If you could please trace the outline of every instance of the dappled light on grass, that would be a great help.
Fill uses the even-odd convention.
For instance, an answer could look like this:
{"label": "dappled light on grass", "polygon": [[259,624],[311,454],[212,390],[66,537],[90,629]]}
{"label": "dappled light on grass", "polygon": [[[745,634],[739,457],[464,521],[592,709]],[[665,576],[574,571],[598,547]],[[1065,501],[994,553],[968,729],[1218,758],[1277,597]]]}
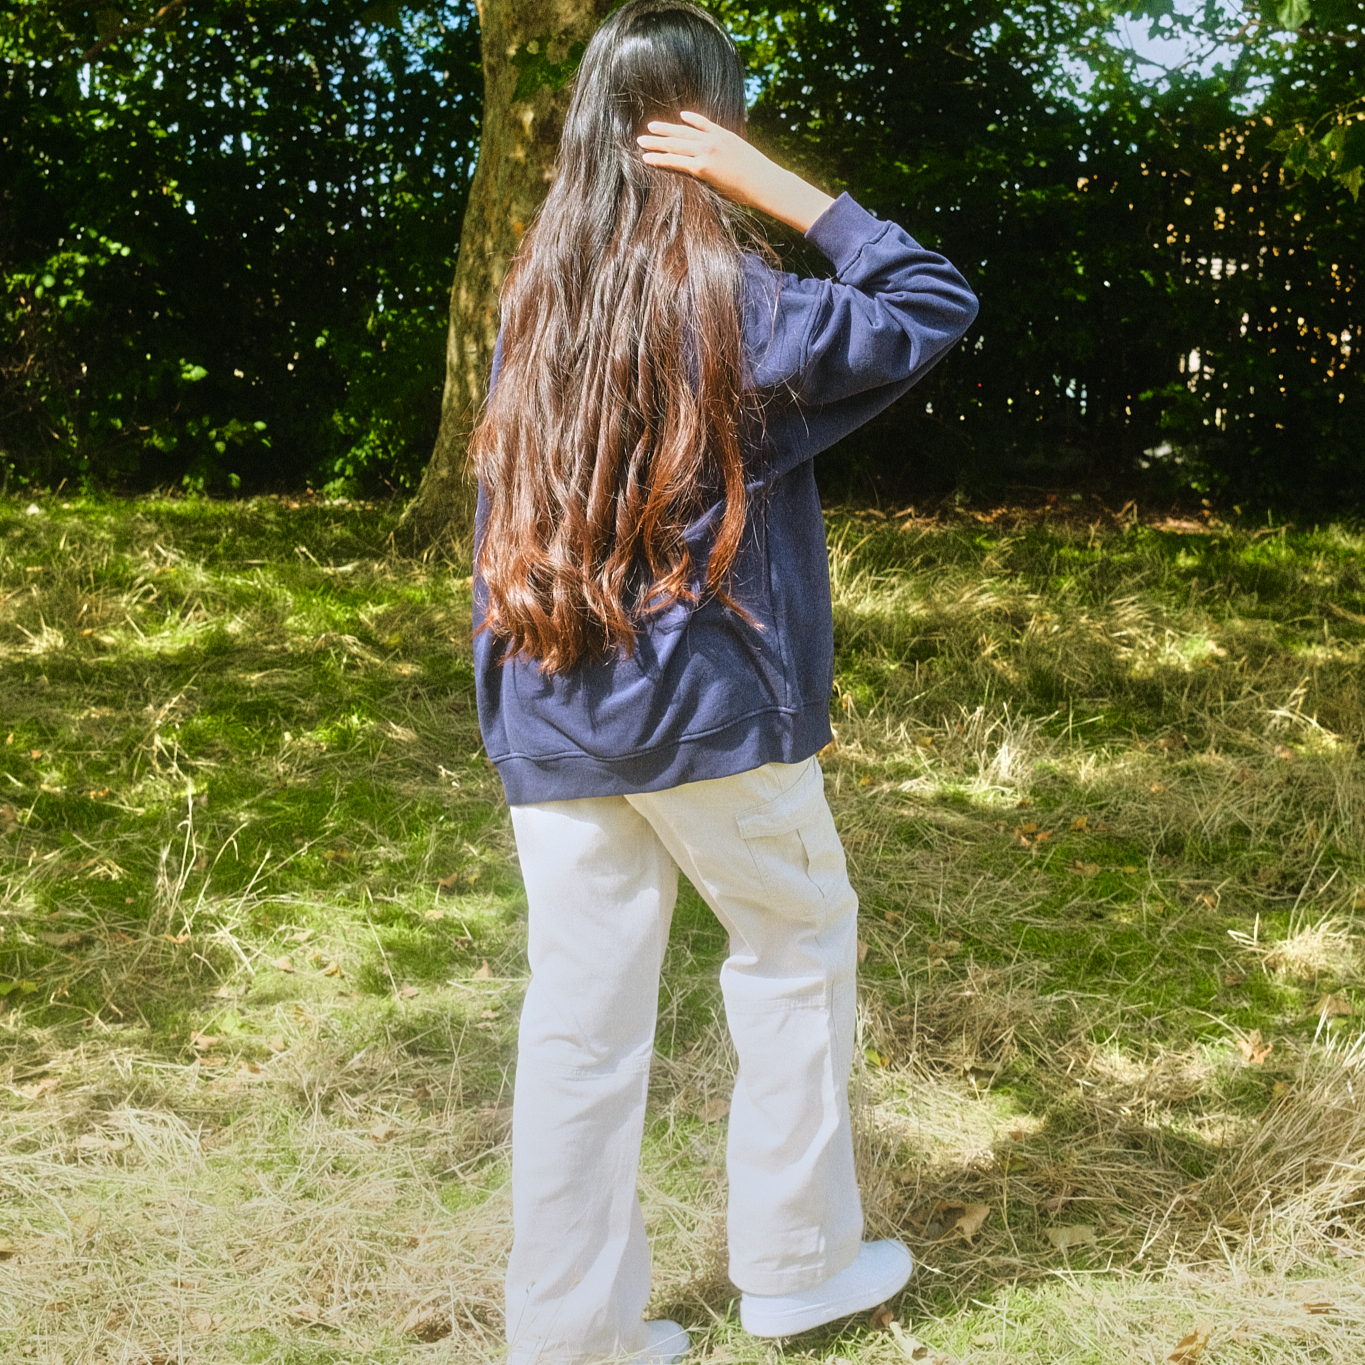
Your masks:
{"label": "dappled light on grass", "polygon": [[[1360,761],[1365,595],[1353,532],[1180,534],[1142,526],[891,526],[831,517],[838,662],[834,744],[820,758],[860,899],[861,997],[854,1104],[869,1232],[906,1239],[922,1269],[892,1311],[786,1343],[783,1358],[868,1365],[904,1359],[907,1341],[963,1363],[1166,1360],[1181,1342],[1190,1361],[1348,1360],[1365,1318],[1358,1273],[1365,1183],[1360,925],[1365,909],[1365,778]],[[520,882],[498,783],[478,744],[469,664],[467,567],[387,558],[390,511],[255,503],[46,504],[41,517],[0,503],[0,1354],[44,1361],[488,1361],[501,1349],[501,1276],[511,1224],[507,1156],[516,1020],[526,976]],[[735,1074],[716,980],[726,937],[692,890],[684,886],[666,962],[640,1190],[655,1249],[655,1310],[686,1322],[704,1362],[775,1360],[738,1329],[724,1254],[726,1105]]]}

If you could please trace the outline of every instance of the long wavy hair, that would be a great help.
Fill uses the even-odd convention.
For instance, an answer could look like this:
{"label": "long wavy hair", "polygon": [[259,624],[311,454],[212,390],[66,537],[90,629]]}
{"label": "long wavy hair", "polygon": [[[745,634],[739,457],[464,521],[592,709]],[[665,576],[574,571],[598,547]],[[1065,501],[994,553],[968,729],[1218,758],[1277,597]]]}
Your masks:
{"label": "long wavy hair", "polygon": [[[631,655],[645,617],[713,594],[744,615],[726,589],[747,516],[740,432],[753,403],[743,390],[742,267],[738,212],[716,192],[689,176],[647,166],[635,140],[648,121],[692,110],[741,135],[745,126],[744,69],[730,37],[709,15],[686,0],[630,0],[597,30],[581,61],[561,143],[556,177],[536,222],[525,234],[502,290],[500,377],[472,440],[471,457],[490,504],[477,565],[489,593],[484,627],[508,643],[504,657],[534,658],[547,673],[564,673],[586,658]],[[724,502],[703,568],[694,562],[683,532],[707,507]]]}

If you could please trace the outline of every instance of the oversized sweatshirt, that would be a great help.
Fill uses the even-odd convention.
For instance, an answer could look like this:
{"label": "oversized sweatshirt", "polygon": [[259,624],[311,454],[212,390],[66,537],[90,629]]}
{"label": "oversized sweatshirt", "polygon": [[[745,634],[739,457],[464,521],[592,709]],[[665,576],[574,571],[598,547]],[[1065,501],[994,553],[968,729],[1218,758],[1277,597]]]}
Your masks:
{"label": "oversized sweatshirt", "polygon": [[[747,377],[765,401],[745,451],[749,518],[727,589],[751,622],[710,595],[693,604],[681,602],[642,621],[633,655],[585,661],[562,675],[544,675],[534,661],[508,658],[505,643],[481,627],[487,607],[487,586],[475,575],[474,600],[476,694],[483,741],[513,805],[656,790],[750,770],[771,761],[800,762],[829,743],[834,644],[827,550],[812,458],[885,409],[919,380],[968,329],[978,310],[972,290],[949,262],[843,194],[811,227],[806,237],[828,257],[837,271],[834,280],[802,278],[776,271],[756,257],[745,257],[744,338]],[[700,582],[724,504],[718,501],[688,528],[687,540]],[[475,543],[481,543],[489,504],[480,488]]]}

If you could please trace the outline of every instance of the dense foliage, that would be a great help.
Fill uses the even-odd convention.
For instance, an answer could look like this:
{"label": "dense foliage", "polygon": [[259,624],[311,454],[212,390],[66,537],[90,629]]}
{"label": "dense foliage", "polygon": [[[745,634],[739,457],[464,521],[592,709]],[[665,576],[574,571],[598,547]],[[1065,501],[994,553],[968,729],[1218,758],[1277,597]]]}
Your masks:
{"label": "dense foliage", "polygon": [[[811,167],[826,165],[856,194],[959,262],[980,292],[983,313],[967,344],[890,416],[912,478],[886,462],[887,430],[875,430],[845,455],[845,472],[878,476],[889,486],[1016,479],[1049,485],[1083,476],[1219,490],[1227,496],[1282,504],[1333,503],[1365,465],[1361,436],[1365,392],[1358,360],[1359,294],[1352,292],[1365,238],[1355,200],[1365,127],[1355,113],[1365,53],[1353,42],[1289,41],[1266,25],[1232,62],[1147,81],[1111,25],[1114,8],[1039,2],[1009,8],[994,0],[838,0],[780,12],[744,10],[754,58],[768,81],[754,118],[759,132]],[[1334,161],[1317,145],[1344,129],[1356,140]],[[1361,36],[1358,4],[1332,16],[1346,35]],[[1151,9],[1180,19],[1169,3]]]}
{"label": "dense foliage", "polygon": [[[1264,507],[1361,504],[1365,403],[1358,344],[1365,116],[1361,0],[1296,0],[1243,8],[1238,0],[1023,0],[838,0],[787,7],[722,2],[753,69],[754,136],[834,189],[845,187],[960,263],[982,296],[982,316],[966,344],[876,428],[825,462],[830,485],[884,493],[1066,481],[1212,493]],[[438,414],[447,294],[481,111],[477,21],[461,0],[198,0],[95,7],[29,0],[4,14],[0,197],[0,460],[8,477],[225,486],[228,481],[410,486],[430,451]],[[1181,42],[1185,65],[1162,72],[1124,45],[1150,28]]]}
{"label": "dense foliage", "polygon": [[5,17],[1,250],[5,279],[0,429],[6,462],[31,478],[214,484],[382,475],[401,484],[419,474],[438,420],[446,303],[481,109],[477,33],[470,4],[443,0],[417,9],[332,0],[197,0],[149,24],[161,6],[11,5]]}

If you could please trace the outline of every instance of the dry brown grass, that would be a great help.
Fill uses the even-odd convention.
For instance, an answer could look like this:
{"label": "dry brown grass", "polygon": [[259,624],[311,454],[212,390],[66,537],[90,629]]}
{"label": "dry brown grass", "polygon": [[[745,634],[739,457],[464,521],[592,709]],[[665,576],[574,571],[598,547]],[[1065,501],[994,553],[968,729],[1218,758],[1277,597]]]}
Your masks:
{"label": "dry brown grass", "polygon": [[[855,1109],[868,1228],[909,1242],[922,1269],[896,1307],[904,1330],[962,1365],[1156,1365],[1195,1332],[1187,1364],[1354,1362],[1365,1339],[1365,1153],[1358,936],[1365,907],[1362,633],[1326,605],[1364,611],[1355,538],[1332,530],[1298,545],[1229,531],[1218,554],[1126,527],[1040,526],[1022,517],[999,533],[960,521],[836,524],[831,558],[840,654],[836,745],[821,760],[862,906],[863,980]],[[0,695],[18,734],[0,791],[0,946],[19,985],[0,998],[0,1322],[0,1357],[52,1365],[497,1361],[501,1350],[501,1276],[509,1239],[507,1147],[515,1014],[525,974],[513,849],[492,776],[476,751],[460,652],[468,592],[441,567],[388,563],[314,517],[306,534],[285,521],[225,552],[170,513],[148,506],[134,517],[9,536],[0,549]],[[655,1249],[656,1307],[689,1325],[700,1362],[905,1361],[902,1337],[862,1321],[778,1346],[740,1332],[724,1267],[724,1100],[735,1068],[717,1004],[721,938],[688,895],[668,959],[641,1188]]]}

